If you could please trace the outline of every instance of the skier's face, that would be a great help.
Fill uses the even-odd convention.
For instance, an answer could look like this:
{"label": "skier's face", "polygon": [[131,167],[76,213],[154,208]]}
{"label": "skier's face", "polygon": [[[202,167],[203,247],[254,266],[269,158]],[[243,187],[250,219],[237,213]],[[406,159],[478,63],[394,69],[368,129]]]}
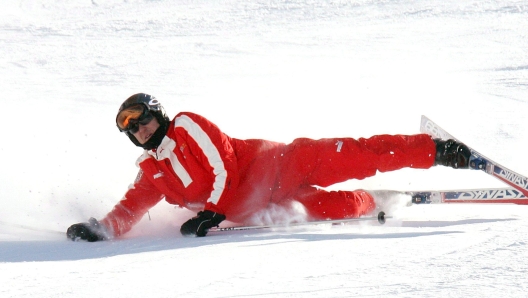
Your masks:
{"label": "skier's face", "polygon": [[133,134],[140,144],[145,144],[152,136],[159,127],[160,126],[158,121],[155,116],[149,123],[144,125],[142,124],[138,124],[139,128],[137,132]]}

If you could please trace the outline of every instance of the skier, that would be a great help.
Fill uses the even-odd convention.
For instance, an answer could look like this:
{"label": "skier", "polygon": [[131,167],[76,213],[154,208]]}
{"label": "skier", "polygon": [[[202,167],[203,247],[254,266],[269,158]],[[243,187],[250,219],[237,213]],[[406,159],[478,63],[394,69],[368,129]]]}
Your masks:
{"label": "skier", "polygon": [[171,121],[156,98],[148,94],[141,93],[130,96],[120,107],[116,119],[117,128],[126,134],[135,145],[146,149],[136,162],[140,169],[134,183],[121,200],[101,221],[91,218],[88,222],[75,224],[67,228],[68,239],[94,241],[112,239],[129,231],[148,210],[164,198],[167,202],[197,212],[197,216],[190,219],[181,226],[180,232],[186,236],[205,236],[210,228],[218,225],[225,220],[239,223],[250,224],[254,214],[276,204],[288,209],[294,201],[303,205],[310,220],[353,218],[367,214],[375,209],[376,203],[372,195],[363,190],[349,191],[327,191],[319,188],[352,179],[363,179],[381,172],[397,170],[405,167],[426,169],[436,165],[449,166],[453,168],[468,168],[470,152],[467,146],[453,140],[433,140],[428,134],[404,135],[378,135],[367,138],[330,138],[315,140],[301,137],[288,144],[259,139],[242,140],[230,137],[222,132],[217,126],[201,116],[190,112],[181,112]]}

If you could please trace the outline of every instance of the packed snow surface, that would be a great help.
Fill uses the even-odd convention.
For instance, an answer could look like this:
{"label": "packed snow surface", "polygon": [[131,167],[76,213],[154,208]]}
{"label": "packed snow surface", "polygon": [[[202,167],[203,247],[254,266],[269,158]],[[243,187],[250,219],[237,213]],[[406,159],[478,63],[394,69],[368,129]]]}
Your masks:
{"label": "packed snow surface", "polygon": [[[178,227],[193,214],[161,202],[126,237],[112,241],[92,243],[67,241],[64,233],[70,224],[103,217],[121,198],[136,176],[135,160],[142,152],[115,128],[115,114],[121,102],[137,91],[156,95],[170,115],[189,110],[207,117],[233,138],[259,138],[287,142],[299,137],[367,137],[377,134],[419,134],[420,115],[427,115],[453,135],[514,171],[528,175],[526,113],[528,109],[528,5],[526,1],[454,0],[440,1],[300,0],[280,1],[92,0],[3,0],[0,15],[0,71],[4,127],[0,149],[1,180],[0,209],[0,297],[430,297],[526,297],[528,290],[528,206],[503,204],[425,205],[406,206],[405,202],[386,212],[392,216],[383,227],[373,220],[337,226],[323,225],[252,231],[212,232],[205,238],[182,238]],[[334,185],[328,189],[382,189],[405,190],[505,187],[503,183],[481,172],[436,167],[428,170],[407,169]]]}

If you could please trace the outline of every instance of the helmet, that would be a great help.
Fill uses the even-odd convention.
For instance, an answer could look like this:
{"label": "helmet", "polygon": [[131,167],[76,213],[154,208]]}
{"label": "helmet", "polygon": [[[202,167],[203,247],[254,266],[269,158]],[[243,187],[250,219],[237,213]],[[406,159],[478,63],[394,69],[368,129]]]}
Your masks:
{"label": "helmet", "polygon": [[124,110],[132,106],[139,105],[145,105],[149,112],[150,113],[155,116],[160,125],[151,138],[144,144],[140,144],[138,141],[130,131],[124,131],[130,139],[136,146],[144,148],[146,150],[150,150],[158,147],[166,134],[170,124],[170,120],[166,114],[162,106],[156,98],[150,95],[142,93],[138,93],[131,96],[121,104],[116,117],[116,126],[117,124],[117,116]]}

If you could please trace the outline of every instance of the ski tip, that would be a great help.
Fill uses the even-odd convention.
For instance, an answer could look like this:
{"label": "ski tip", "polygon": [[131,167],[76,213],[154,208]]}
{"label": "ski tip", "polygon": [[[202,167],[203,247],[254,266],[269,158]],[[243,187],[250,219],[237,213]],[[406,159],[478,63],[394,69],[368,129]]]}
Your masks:
{"label": "ski tip", "polygon": [[386,221],[385,216],[385,212],[381,211],[378,214],[377,219],[378,217],[378,222],[381,224],[385,224]]}

